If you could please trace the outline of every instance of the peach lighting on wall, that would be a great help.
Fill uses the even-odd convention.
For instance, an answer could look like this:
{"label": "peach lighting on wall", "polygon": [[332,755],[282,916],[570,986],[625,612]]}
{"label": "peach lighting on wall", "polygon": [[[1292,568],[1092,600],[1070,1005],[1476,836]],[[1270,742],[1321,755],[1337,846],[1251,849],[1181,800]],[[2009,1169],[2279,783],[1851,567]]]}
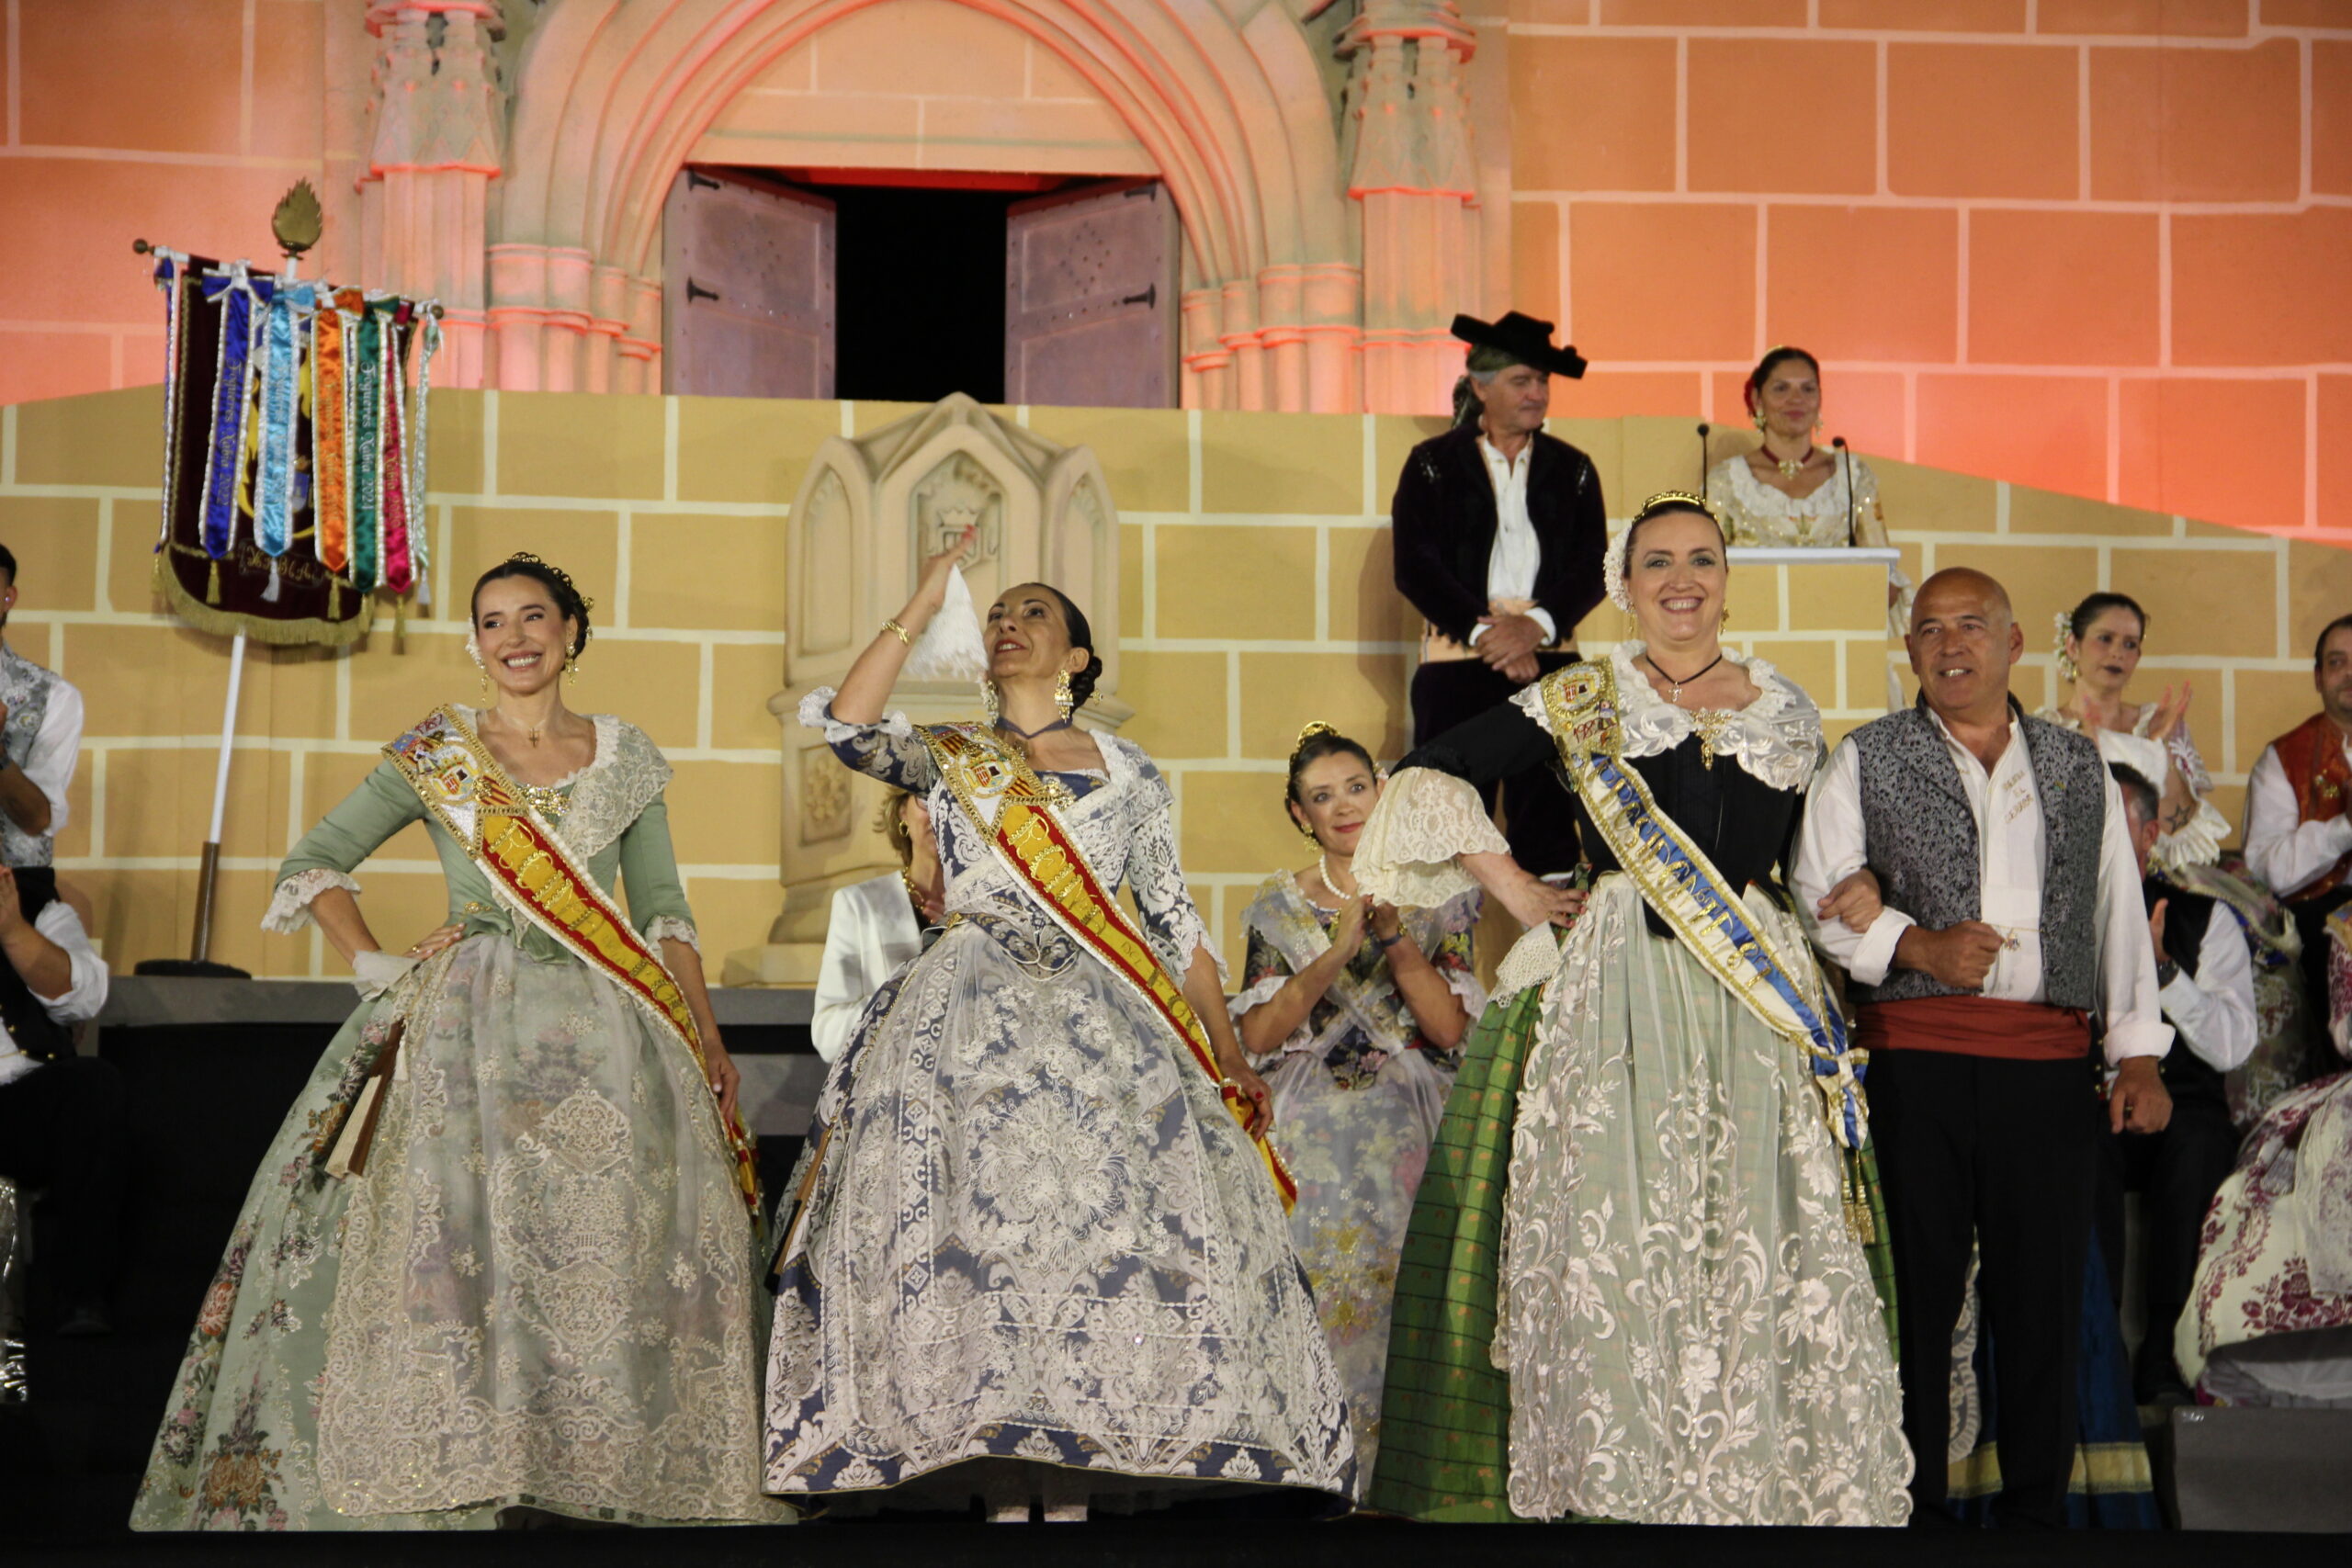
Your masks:
{"label": "peach lighting on wall", "polygon": [[0,0],[0,210],[40,218],[0,225],[0,402],[147,383],[161,375],[159,317],[139,269],[105,265],[136,232],[172,232],[223,255],[267,254],[261,212],[291,178],[311,176],[329,204],[323,267],[447,305],[449,384],[587,391],[659,387],[661,193],[689,157],[752,161],[790,135],[794,164],[1158,173],[1184,218],[1185,402],[1207,410],[1412,410],[1440,396],[1455,360],[1442,326],[1457,306],[1555,318],[1595,363],[1558,412],[1737,419],[1737,377],[1769,343],[1800,341],[1829,363],[1827,418],[1859,450],[2251,527],[2352,541],[2352,10],[2336,0],[1366,0],[1349,7],[1049,0]]}

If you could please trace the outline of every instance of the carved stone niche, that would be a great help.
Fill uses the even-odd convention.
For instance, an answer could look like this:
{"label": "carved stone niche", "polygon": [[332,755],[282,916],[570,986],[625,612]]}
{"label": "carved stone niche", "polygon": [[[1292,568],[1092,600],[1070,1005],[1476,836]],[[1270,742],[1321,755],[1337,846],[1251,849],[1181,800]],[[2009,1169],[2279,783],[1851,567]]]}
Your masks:
{"label": "carved stone niche", "polygon": [[[979,615],[1006,587],[1040,580],[1061,590],[1086,613],[1104,670],[1078,722],[1097,731],[1114,732],[1134,711],[1119,700],[1118,520],[1101,466],[1089,446],[1064,447],[1004,421],[968,397],[956,393],[923,411],[859,437],[830,437],[814,456],[786,521],[790,613],[784,687],[768,704],[783,727],[782,882],[786,897],[766,945],[728,955],[725,984],[813,984],[818,972],[833,890],[898,867],[894,851],[874,829],[886,786],[846,769],[797,716],[801,698],[820,687],[837,686],[882,626],[910,596],[922,562],[968,525],[979,533],[963,569]],[[981,716],[980,694],[975,682],[900,681],[888,706],[919,724]]]}

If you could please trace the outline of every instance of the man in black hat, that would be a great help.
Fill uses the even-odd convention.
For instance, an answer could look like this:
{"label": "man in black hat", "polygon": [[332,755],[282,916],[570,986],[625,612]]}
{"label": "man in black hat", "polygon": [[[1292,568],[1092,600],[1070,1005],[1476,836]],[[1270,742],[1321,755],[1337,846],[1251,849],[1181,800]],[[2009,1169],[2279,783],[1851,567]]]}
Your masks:
{"label": "man in black hat", "polygon": [[[1587,364],[1573,349],[1552,343],[1553,324],[1511,312],[1492,323],[1457,315],[1452,332],[1473,346],[1456,395],[1455,429],[1417,446],[1407,458],[1392,504],[1396,583],[1428,623],[1411,692],[1416,747],[1509,697],[1544,672],[1576,660],[1571,641],[1577,623],[1602,599],[1606,512],[1597,470],[1584,452],[1543,433],[1552,374],[1580,378]],[[1548,764],[1500,782],[1506,835],[1518,863],[1539,874],[1569,871],[1580,858],[1569,803]],[[1496,806],[1497,785],[1481,790],[1488,809]]]}

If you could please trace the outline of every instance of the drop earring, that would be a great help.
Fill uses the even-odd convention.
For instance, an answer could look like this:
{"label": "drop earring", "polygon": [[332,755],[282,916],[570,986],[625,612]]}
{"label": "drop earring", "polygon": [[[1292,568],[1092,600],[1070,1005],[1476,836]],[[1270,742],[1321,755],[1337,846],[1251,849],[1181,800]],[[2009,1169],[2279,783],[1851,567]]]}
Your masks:
{"label": "drop earring", "polygon": [[469,654],[477,668],[481,697],[486,705],[491,694],[491,691],[486,664],[481,655],[478,645],[469,639],[468,645]]}
{"label": "drop earring", "polygon": [[1732,623],[1727,603],[1721,612],[1719,622],[1719,629],[1727,629]]}
{"label": "drop earring", "polygon": [[1070,717],[1077,704],[1069,672],[1065,670],[1058,674],[1055,693],[1055,702],[1061,720],[1067,722]]}
{"label": "drop earring", "polygon": [[987,718],[993,724],[999,719],[1001,712],[1001,701],[997,686],[991,682],[984,680],[980,682],[981,695]]}
{"label": "drop earring", "polygon": [[562,677],[568,685],[574,681],[579,671],[578,661],[580,650],[576,646],[567,651],[567,660]]}

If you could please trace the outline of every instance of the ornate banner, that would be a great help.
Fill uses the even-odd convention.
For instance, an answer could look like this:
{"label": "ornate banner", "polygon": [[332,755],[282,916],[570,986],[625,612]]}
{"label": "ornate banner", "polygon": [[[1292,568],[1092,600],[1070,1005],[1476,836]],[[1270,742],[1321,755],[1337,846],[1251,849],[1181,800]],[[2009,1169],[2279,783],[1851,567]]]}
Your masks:
{"label": "ornate banner", "polygon": [[[1221,1100],[1246,1130],[1250,1108],[1217,1066],[1204,1030],[1174,978],[1135,930],[1052,809],[1053,795],[1023,759],[978,725],[949,724],[923,727],[923,737],[948,785],[974,826],[1057,924],[1132,987],[1178,1036],[1201,1071],[1218,1086]],[[1277,1187],[1286,1211],[1295,1204],[1298,1187],[1279,1154],[1261,1131],[1250,1137]],[[979,803],[985,796],[1001,802],[992,827]]]}
{"label": "ornate banner", "polygon": [[[435,820],[469,852],[475,863],[528,919],[591,969],[612,980],[656,1022],[663,1035],[685,1048],[695,1064],[697,1083],[708,1082],[697,1026],[676,983],[658,955],[517,787],[474,733],[452,709],[443,706],[383,750]],[[739,1187],[755,1217],[762,1213],[754,1150],[739,1120],[724,1121],[721,1132],[734,1156]]]}
{"label": "ornate banner", "polygon": [[418,589],[426,572],[423,420],[438,328],[435,308],[320,284],[285,282],[245,267],[159,251],[154,277],[166,295],[165,465],[155,586],[177,614],[202,629],[277,643],[352,643],[369,628],[378,588],[401,597]]}

